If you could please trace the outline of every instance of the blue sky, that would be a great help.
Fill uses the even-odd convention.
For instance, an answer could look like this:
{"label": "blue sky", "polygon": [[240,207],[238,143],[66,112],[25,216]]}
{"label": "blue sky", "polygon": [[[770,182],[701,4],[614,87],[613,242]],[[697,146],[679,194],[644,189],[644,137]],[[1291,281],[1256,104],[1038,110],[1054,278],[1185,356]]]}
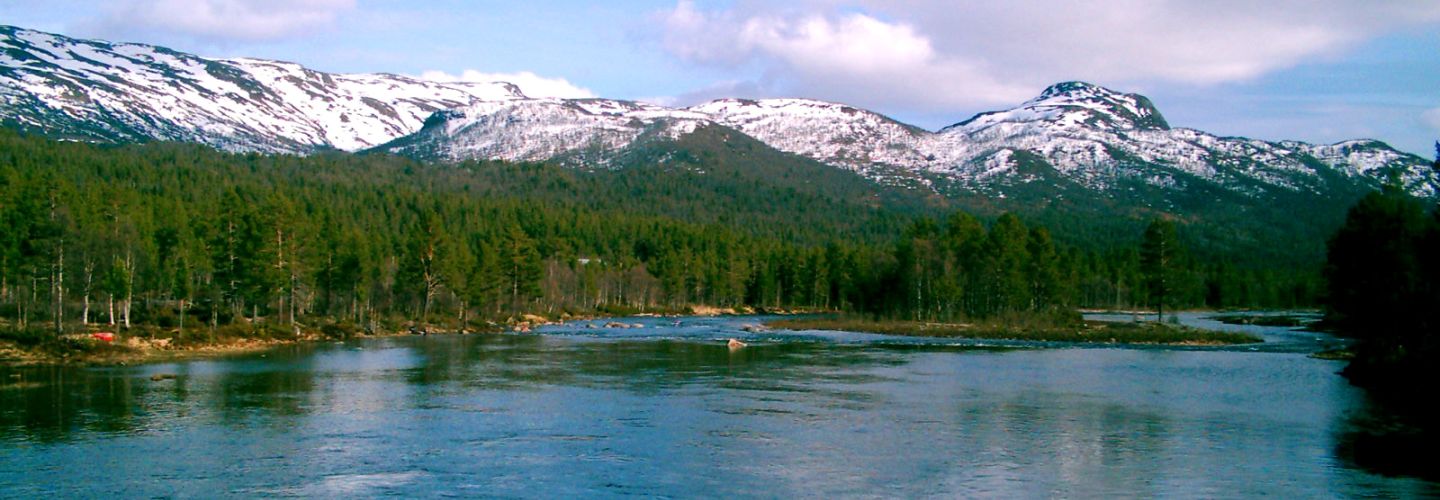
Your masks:
{"label": "blue sky", "polygon": [[1433,0],[1372,2],[1341,0],[1107,0],[983,0],[608,1],[148,0],[14,0],[0,3],[0,22],[73,36],[148,43],[215,57],[252,56],[292,61],[330,72],[391,72],[436,78],[509,79],[531,94],[624,98],[681,105],[718,97],[808,97],[849,103],[933,130],[979,112],[1014,106],[1057,81],[1082,80],[1151,97],[1172,124],[1220,134],[1322,142],[1371,137],[1429,158],[1440,135],[1440,3]]}

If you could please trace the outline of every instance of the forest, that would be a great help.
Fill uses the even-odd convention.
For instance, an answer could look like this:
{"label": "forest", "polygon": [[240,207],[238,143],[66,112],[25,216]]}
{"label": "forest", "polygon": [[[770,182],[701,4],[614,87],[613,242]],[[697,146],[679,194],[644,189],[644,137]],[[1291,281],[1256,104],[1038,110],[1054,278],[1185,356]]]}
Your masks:
{"label": "forest", "polygon": [[408,327],[448,330],[492,328],[526,314],[546,316],[683,312],[698,306],[764,310],[842,311],[884,318],[944,321],[1091,308],[1109,309],[1290,307],[1314,305],[1320,276],[1295,263],[1268,268],[1221,256],[1197,257],[1186,251],[1186,222],[1158,216],[1129,238],[1096,238],[1083,227],[1042,227],[1009,213],[983,218],[937,204],[891,202],[840,174],[734,168],[699,155],[689,164],[586,171],[532,163],[480,162],[428,164],[391,156],[330,153],[305,157],[226,153],[195,145],[169,143],[111,146],[56,141],[0,130],[0,330],[71,333],[102,325],[119,329],[148,324],[183,336],[237,328],[287,332],[338,325],[359,331],[394,331]]}
{"label": "forest", "polygon": [[[1358,385],[1402,393],[1408,405],[1426,405],[1428,398],[1416,397],[1415,392],[1428,391],[1427,387],[1413,385],[1416,380],[1435,380],[1440,371],[1440,292],[1440,216],[1440,207],[1429,206],[1392,185],[1366,196],[1351,208],[1344,224],[1328,242],[1327,262],[1324,268],[1326,321],[1335,332],[1358,340],[1353,361],[1346,367],[1345,374]],[[1440,153],[1435,166],[1440,169]]]}

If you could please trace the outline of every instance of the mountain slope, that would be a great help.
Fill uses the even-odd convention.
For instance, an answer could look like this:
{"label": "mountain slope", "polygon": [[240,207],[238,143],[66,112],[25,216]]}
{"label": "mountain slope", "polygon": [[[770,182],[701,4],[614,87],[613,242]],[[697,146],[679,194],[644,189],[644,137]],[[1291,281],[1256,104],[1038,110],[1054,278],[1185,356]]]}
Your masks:
{"label": "mountain slope", "polygon": [[0,121],[13,127],[59,137],[106,142],[165,140],[197,142],[232,151],[302,153],[331,148],[351,151],[370,147],[416,131],[433,112],[480,101],[524,98],[517,88],[507,83],[440,83],[387,74],[328,74],[290,63],[255,59],[209,59],[154,46],[78,39],[0,25]]}
{"label": "mountain slope", "polygon": [[0,25],[0,123],[54,137],[107,142],[166,140],[199,142],[227,150],[302,154],[328,149],[355,151],[374,148],[424,159],[553,160],[580,167],[610,167],[630,149],[656,139],[674,139],[713,123],[732,128],[779,150],[853,171],[882,184],[912,187],[956,197],[973,196],[1048,201],[1041,196],[1080,195],[1146,204],[1163,209],[1176,205],[1186,192],[1216,188],[1260,201],[1286,192],[1321,196],[1359,186],[1371,188],[1396,177],[1415,195],[1440,198],[1440,178],[1424,159],[1397,151],[1378,141],[1351,141],[1327,145],[1220,137],[1197,130],[1172,127],[1147,98],[1080,82],[1059,83],[1013,109],[984,113],[933,133],[875,113],[841,104],[802,99],[719,100],[683,109],[604,99],[530,99],[507,83],[439,83],[386,74],[350,75],[321,73],[292,63],[251,59],[209,59],[154,46],[82,40]]}
{"label": "mountain slope", "polygon": [[380,146],[379,150],[417,158],[456,161],[470,159],[495,159],[515,161],[556,161],[582,167],[604,167],[632,144],[664,139],[677,139],[703,126],[715,125],[703,115],[636,102],[600,99],[516,99],[504,101],[478,102],[470,105],[438,112],[428,119],[421,131]]}
{"label": "mountain slope", "polygon": [[1424,159],[1397,151],[1378,141],[1351,141],[1327,145],[1220,137],[1191,129],[1173,128],[1147,98],[1079,82],[1067,82],[1048,87],[1040,96],[1012,109],[981,114],[933,133],[902,125],[870,112],[845,112],[846,106],[827,103],[826,119],[817,125],[814,110],[774,104],[777,100],[746,101],[722,100],[689,109],[710,111],[715,119],[780,149],[860,172],[907,171],[939,180],[951,191],[997,195],[1005,192],[999,186],[1055,179],[1023,172],[1015,158],[1020,151],[1044,160],[1060,178],[1100,191],[1115,191],[1135,182],[1164,188],[1198,181],[1260,197],[1269,189],[1318,194],[1337,187],[1327,184],[1335,175],[1373,186],[1398,173],[1411,193],[1427,197],[1440,196],[1440,181]]}

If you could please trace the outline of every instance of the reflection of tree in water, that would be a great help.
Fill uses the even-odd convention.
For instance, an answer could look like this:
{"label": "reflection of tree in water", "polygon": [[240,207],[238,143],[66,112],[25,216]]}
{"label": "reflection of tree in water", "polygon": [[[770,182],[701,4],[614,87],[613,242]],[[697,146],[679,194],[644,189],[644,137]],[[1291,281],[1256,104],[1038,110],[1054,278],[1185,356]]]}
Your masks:
{"label": "reflection of tree in water", "polygon": [[[1362,410],[1352,413],[1342,425],[1336,439],[1336,455],[1350,465],[1387,476],[1409,476],[1440,482],[1440,470],[1434,459],[1436,450],[1440,450],[1440,435],[1435,427],[1440,426],[1440,411],[1422,407],[1430,401],[1419,403],[1400,403],[1384,400],[1370,394]],[[1440,496],[1440,484],[1432,493]]]}
{"label": "reflection of tree in water", "polygon": [[108,372],[58,366],[41,366],[15,371],[22,377],[8,379],[9,383],[0,389],[0,437],[8,438],[15,435],[46,442],[66,439],[76,431],[102,432],[126,432],[145,426],[144,420],[151,417],[140,402],[146,399],[147,393],[155,389],[137,377],[116,376]]}
{"label": "reflection of tree in water", "polygon": [[760,383],[783,384],[788,380],[821,380],[858,382],[841,378],[864,377],[849,369],[859,365],[900,364],[906,358],[899,352],[838,346],[833,344],[796,342],[756,343],[742,349],[730,349],[723,342],[656,340],[601,342],[561,340],[539,336],[511,335],[476,335],[407,339],[404,343],[424,359],[406,377],[411,384],[461,383],[466,386],[499,389],[535,388],[548,385],[621,386],[643,391],[660,390],[697,382],[727,385]]}
{"label": "reflection of tree in water", "polygon": [[253,360],[247,361],[233,369],[220,372],[211,393],[214,401],[212,407],[227,421],[240,420],[252,415],[253,410],[264,410],[275,415],[293,416],[307,413],[310,395],[316,388],[316,371],[312,365],[315,357],[305,353],[282,360]]}
{"label": "reflection of tree in water", "polygon": [[407,379],[410,384],[424,385],[457,382],[472,386],[500,389],[519,389],[533,382],[564,381],[560,374],[550,373],[548,367],[554,362],[549,359],[553,354],[541,336],[503,335],[465,335],[461,336],[432,336],[398,341],[421,357],[419,365],[408,370]]}

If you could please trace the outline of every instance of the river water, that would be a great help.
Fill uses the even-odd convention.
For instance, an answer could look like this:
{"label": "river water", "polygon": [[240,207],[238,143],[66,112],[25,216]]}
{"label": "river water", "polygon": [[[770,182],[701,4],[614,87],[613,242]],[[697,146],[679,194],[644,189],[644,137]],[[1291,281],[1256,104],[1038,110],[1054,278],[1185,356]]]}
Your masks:
{"label": "river water", "polygon": [[[1305,356],[1337,342],[1327,336],[1284,328],[1238,327],[1264,336],[1267,343],[1218,349],[1125,348],[954,341],[833,332],[746,332],[764,318],[623,318],[644,328],[603,328],[603,321],[546,327],[536,334],[404,337],[297,346],[236,358],[108,368],[0,367],[0,497],[272,496],[343,497],[384,495],[538,497],[684,496],[799,497],[1034,497],[1435,496],[1440,485],[1423,479],[1377,473],[1345,457],[1348,442],[1376,419],[1376,407],[1335,373],[1344,365]],[[751,345],[731,351],[723,343],[737,337]],[[1205,323],[1203,315],[1182,315],[1186,323]],[[151,381],[156,373],[175,374],[175,379]]]}

